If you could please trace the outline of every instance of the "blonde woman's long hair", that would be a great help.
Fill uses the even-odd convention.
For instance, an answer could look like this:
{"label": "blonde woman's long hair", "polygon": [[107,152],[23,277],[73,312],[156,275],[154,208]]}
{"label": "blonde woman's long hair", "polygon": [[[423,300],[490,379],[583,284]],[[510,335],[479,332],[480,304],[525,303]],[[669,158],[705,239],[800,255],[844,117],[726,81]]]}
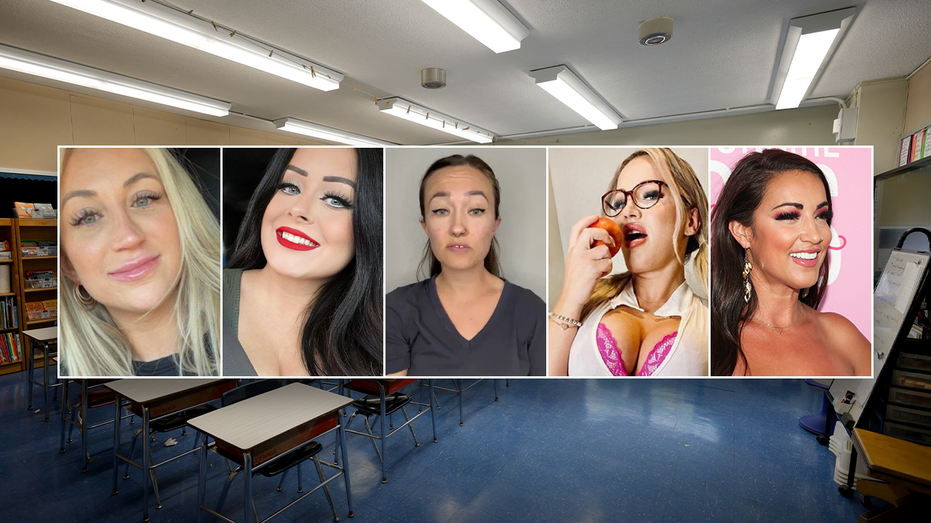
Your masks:
{"label": "blonde woman's long hair", "polygon": [[[699,180],[691,166],[668,148],[648,148],[636,151],[625,159],[616,170],[608,187],[608,191],[615,189],[618,177],[623,169],[634,159],[644,157],[651,162],[662,180],[668,184],[670,195],[675,203],[677,224],[671,241],[678,260],[683,266],[690,257],[694,260],[694,268],[700,284],[703,295],[708,296],[709,255],[708,236],[708,200]],[[581,318],[586,318],[595,308],[618,295],[629,280],[631,275],[627,272],[610,276],[597,281],[591,296],[582,309]],[[690,212],[693,208],[698,209],[700,218],[700,230],[688,239],[684,256],[678,252],[677,239],[688,222]]]}
{"label": "blonde woman's long hair", "polygon": [[[189,174],[167,149],[142,149],[153,162],[172,208],[177,224],[181,249],[181,267],[177,278],[174,308],[179,334],[177,359],[182,374],[216,375],[219,333],[220,287],[220,241],[218,221],[202,197],[199,189]],[[61,271],[60,313],[61,327],[60,353],[63,372],[69,376],[133,376],[132,349],[126,336],[121,332],[104,306],[98,303],[89,311],[75,297],[75,283]],[[73,149],[62,148],[60,155],[60,173]]]}

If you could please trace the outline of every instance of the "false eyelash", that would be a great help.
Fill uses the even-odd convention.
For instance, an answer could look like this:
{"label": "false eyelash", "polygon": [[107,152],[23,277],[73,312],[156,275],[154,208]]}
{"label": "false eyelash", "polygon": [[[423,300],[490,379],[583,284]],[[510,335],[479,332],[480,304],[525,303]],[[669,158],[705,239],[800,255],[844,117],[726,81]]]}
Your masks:
{"label": "false eyelash", "polygon": [[84,225],[86,224],[81,223],[87,218],[91,216],[96,216],[99,214],[97,212],[91,209],[83,209],[78,212],[78,214],[72,218],[69,222],[72,226],[77,226]]}
{"label": "false eyelash", "polygon": [[293,183],[289,182],[280,182],[277,187],[275,191],[281,191],[285,189],[292,188],[296,191],[296,194],[300,194],[300,187]]}
{"label": "false eyelash", "polygon": [[776,220],[792,220],[800,218],[800,213],[796,212],[782,212],[775,217]]}
{"label": "false eyelash", "polygon": [[133,201],[134,203],[142,199],[148,199],[153,201],[157,201],[161,199],[162,195],[158,193],[151,191],[146,190],[139,193],[135,195]]}
{"label": "false eyelash", "polygon": [[331,198],[338,201],[344,207],[348,209],[352,209],[353,205],[347,196],[341,194],[336,192],[327,192],[323,194],[325,198]]}
{"label": "false eyelash", "polygon": [[825,210],[816,217],[819,218],[829,221],[834,218],[833,217],[833,211],[831,210]]}

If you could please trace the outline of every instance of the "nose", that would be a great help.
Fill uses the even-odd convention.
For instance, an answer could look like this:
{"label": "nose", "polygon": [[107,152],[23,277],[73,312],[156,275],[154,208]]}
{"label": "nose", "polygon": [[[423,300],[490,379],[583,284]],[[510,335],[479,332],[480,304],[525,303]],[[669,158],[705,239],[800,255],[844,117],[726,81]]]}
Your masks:
{"label": "nose", "polygon": [[[830,241],[830,231],[828,226],[821,227],[817,220],[813,218],[809,218],[806,222],[800,239],[815,245],[821,244],[826,238],[829,243]],[[827,229],[827,234],[825,234],[825,229]]]}
{"label": "nose", "polygon": [[467,229],[464,218],[464,214],[453,210],[452,215],[452,219],[450,228],[450,232],[452,236],[457,237],[463,236],[467,233]]}
{"label": "nose", "polygon": [[641,210],[633,201],[631,197],[627,197],[625,205],[618,216],[626,219],[639,218],[641,215]]}
{"label": "nose", "polygon": [[116,211],[112,213],[114,226],[113,233],[113,249],[117,251],[132,249],[143,243],[145,236],[142,230],[131,215],[125,212]]}
{"label": "nose", "polygon": [[312,223],[316,220],[311,210],[311,205],[310,196],[302,196],[295,199],[287,214],[297,221],[303,223]]}

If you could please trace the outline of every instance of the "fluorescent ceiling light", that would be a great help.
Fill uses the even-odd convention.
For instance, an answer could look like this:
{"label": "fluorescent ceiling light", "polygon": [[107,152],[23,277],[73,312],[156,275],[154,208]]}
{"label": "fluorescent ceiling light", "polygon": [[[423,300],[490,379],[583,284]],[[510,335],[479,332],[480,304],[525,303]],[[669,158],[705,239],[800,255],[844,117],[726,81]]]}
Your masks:
{"label": "fluorescent ceiling light", "polygon": [[141,2],[137,0],[53,0],[53,1],[202,51],[324,91],[337,89],[343,79],[342,75],[279,50],[268,49],[241,37],[233,36],[223,30],[218,30],[211,24],[155,2]]}
{"label": "fluorescent ceiling light", "polygon": [[93,68],[6,46],[0,44],[0,68],[7,69],[134,98],[214,116],[228,116],[231,104],[123,76]]}
{"label": "fluorescent ceiling light", "polygon": [[852,7],[834,11],[791,19],[782,58],[775,78],[774,89],[777,110],[798,107],[808,94],[815,78],[819,76],[828,58],[856,12],[856,8]]}
{"label": "fluorescent ceiling light", "polygon": [[529,31],[514,15],[495,0],[422,0],[428,5],[496,53],[504,52],[520,48],[520,42],[529,35]]}
{"label": "fluorescent ceiling light", "polygon": [[567,106],[601,129],[606,130],[616,129],[623,119],[570,70],[564,65],[552,67],[531,71],[530,75],[536,80],[536,84],[544,89]]}
{"label": "fluorescent ceiling light", "polygon": [[486,130],[475,127],[440,113],[431,111],[403,99],[397,98],[391,98],[378,101],[379,110],[383,112],[472,141],[479,143],[488,143],[492,142],[494,134]]}
{"label": "fluorescent ceiling light", "polygon": [[364,147],[379,147],[394,144],[347,132],[291,118],[281,118],[273,122],[279,130],[286,131],[353,146]]}

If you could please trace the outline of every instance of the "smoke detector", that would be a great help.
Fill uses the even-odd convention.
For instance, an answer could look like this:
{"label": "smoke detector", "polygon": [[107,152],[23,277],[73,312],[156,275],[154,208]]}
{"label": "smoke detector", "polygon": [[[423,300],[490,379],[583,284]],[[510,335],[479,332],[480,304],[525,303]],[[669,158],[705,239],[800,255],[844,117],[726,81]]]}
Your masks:
{"label": "smoke detector", "polygon": [[446,86],[446,74],[445,70],[438,68],[427,68],[422,70],[422,79],[421,86],[427,89],[439,89]]}
{"label": "smoke detector", "polygon": [[639,41],[641,45],[648,46],[653,46],[662,44],[670,40],[673,32],[673,19],[668,17],[659,17],[641,22],[639,29]]}

